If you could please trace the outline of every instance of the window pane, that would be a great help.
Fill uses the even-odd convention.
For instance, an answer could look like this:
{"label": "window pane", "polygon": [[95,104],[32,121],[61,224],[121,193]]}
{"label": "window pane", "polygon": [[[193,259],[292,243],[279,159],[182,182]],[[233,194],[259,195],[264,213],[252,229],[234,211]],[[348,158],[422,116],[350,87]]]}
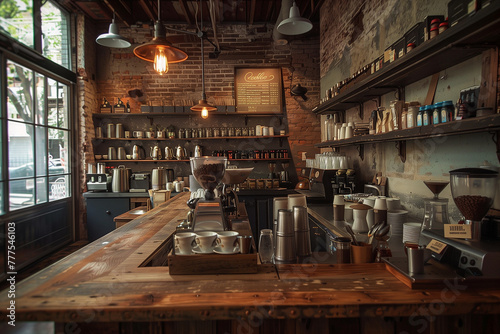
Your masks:
{"label": "window pane", "polygon": [[[45,100],[47,95],[45,91],[45,83],[44,76],[36,73],[36,96],[35,107],[36,105],[35,122],[38,124],[42,124],[42,125],[46,124],[46,113]],[[50,86],[46,89],[50,92]],[[49,97],[50,99],[50,94]]]}
{"label": "window pane", "polygon": [[34,176],[33,153],[33,136],[34,126],[14,121],[8,121],[8,144],[9,154],[8,152],[9,160],[9,179],[28,177]]}
{"label": "window pane", "polygon": [[69,69],[70,68],[68,23],[69,21],[67,14],[63,12],[51,2],[47,0],[41,7],[42,33],[42,41],[43,55],[49,59]]}
{"label": "window pane", "polygon": [[30,70],[13,62],[9,61],[7,64],[7,80],[8,84],[7,91],[8,96],[7,107],[8,117],[11,119],[15,119],[27,122],[32,122],[32,114],[33,116],[32,107],[33,107],[32,100],[33,94],[32,89],[33,72]]}
{"label": "window pane", "polygon": [[54,129],[49,129],[49,175],[69,173],[69,158],[68,154],[69,142],[69,131]]}
{"label": "window pane", "polygon": [[64,176],[54,177],[50,177],[49,180],[50,180],[49,185],[49,200],[52,201],[68,197],[70,196],[70,181],[69,183],[70,178],[68,174]]}
{"label": "window pane", "polygon": [[36,160],[35,158],[36,166],[36,176],[43,176],[47,175],[47,162],[48,164],[47,143],[46,128],[41,126],[35,126],[36,131],[35,150]]}
{"label": "window pane", "polygon": [[34,191],[34,178],[28,178],[30,179],[10,181],[9,184],[9,190],[10,194],[9,196],[10,206],[10,210],[15,210],[31,206],[33,205]]}
{"label": "window pane", "polygon": [[4,183],[2,182],[0,182],[0,215],[3,215],[5,213],[3,205]]}
{"label": "window pane", "polygon": [[36,185],[36,189],[37,199],[36,204],[48,202],[47,201],[47,178],[45,177],[43,178],[37,178]]}
{"label": "window pane", "polygon": [[69,88],[68,86],[53,80],[49,78],[48,83],[50,91],[49,100],[48,99],[49,104],[48,125],[54,127],[58,127],[67,129],[69,128],[68,109],[69,105],[68,101],[69,93]]}
{"label": "window pane", "polygon": [[0,2],[0,28],[1,32],[14,38],[20,42],[32,48],[34,47],[34,33],[33,26],[34,28],[33,14],[32,1],[4,0]]}

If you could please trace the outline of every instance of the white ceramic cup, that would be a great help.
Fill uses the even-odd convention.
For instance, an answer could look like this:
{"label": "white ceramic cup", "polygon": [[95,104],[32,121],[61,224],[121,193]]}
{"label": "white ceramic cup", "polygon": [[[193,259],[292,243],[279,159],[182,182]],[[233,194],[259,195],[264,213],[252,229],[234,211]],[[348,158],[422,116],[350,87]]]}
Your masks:
{"label": "white ceramic cup", "polygon": [[133,137],[138,138],[143,138],[144,134],[143,131],[133,131]]}
{"label": "white ceramic cup", "polygon": [[151,131],[147,131],[146,134],[146,138],[154,138],[154,136],[155,132]]}
{"label": "white ceramic cup", "polygon": [[379,210],[387,210],[387,205],[386,198],[382,198],[378,197],[380,198],[376,198],[373,208]]}
{"label": "white ceramic cup", "polygon": [[170,191],[174,191],[175,189],[174,183],[172,182],[166,182],[166,190]]}
{"label": "white ceramic cup", "polygon": [[336,205],[345,205],[344,198],[344,196],[342,195],[335,195],[334,198],[333,204]]}
{"label": "white ceramic cup", "polygon": [[205,253],[212,253],[214,249],[216,244],[217,234],[216,232],[204,231],[196,233],[196,235],[195,240],[200,252]]}
{"label": "white ceramic cup", "polygon": [[192,248],[197,245],[196,244],[195,240],[196,234],[191,232],[181,232],[175,234],[175,250],[176,254],[186,255],[191,254],[192,254]]}
{"label": "white ceramic cup", "polygon": [[401,210],[401,206],[400,201],[398,198],[388,198],[386,199],[387,209],[389,211],[394,211]]}
{"label": "white ceramic cup", "polygon": [[234,231],[222,231],[217,233],[217,237],[216,241],[217,245],[221,252],[226,253],[232,253],[235,249],[236,245],[238,244],[238,240],[237,238],[239,234],[238,232]]}

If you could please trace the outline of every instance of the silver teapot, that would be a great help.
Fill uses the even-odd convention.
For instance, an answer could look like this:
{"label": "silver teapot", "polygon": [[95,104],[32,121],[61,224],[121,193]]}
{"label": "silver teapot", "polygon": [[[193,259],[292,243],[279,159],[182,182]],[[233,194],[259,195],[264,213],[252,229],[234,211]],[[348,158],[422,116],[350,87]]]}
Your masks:
{"label": "silver teapot", "polygon": [[166,148],[165,146],[165,159],[168,160],[174,160],[175,158],[174,154],[174,150],[171,148],[167,146]]}
{"label": "silver teapot", "polygon": [[186,149],[179,145],[176,149],[176,159],[178,160],[182,160],[187,158],[187,154]]}
{"label": "silver teapot", "polygon": [[160,160],[162,157],[161,151],[158,145],[154,145],[156,146],[150,148],[150,155],[153,160]]}

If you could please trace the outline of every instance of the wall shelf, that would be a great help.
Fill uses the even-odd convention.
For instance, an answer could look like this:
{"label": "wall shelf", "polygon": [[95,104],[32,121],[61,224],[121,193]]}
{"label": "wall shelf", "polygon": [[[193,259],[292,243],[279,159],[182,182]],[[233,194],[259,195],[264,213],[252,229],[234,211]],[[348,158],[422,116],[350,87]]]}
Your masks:
{"label": "wall shelf", "polygon": [[276,135],[274,136],[242,136],[208,137],[186,138],[94,138],[94,140],[111,141],[180,141],[186,141],[207,140],[215,140],[246,139],[255,139],[278,138],[286,138],[290,136],[286,135]]}
{"label": "wall shelf", "polygon": [[[152,112],[144,113],[93,113],[92,115],[97,118],[114,118],[137,117],[157,117],[161,116],[192,117],[200,117],[199,112]],[[214,116],[216,117],[221,116],[226,116],[251,117],[260,117],[264,116],[271,117],[285,117],[285,113],[255,113],[247,114],[249,113],[227,112],[212,112],[209,117]]]}
{"label": "wall shelf", "polygon": [[[148,159],[134,160],[132,159],[122,160],[96,159],[96,162],[116,163],[135,162],[142,162],[165,163],[190,162],[190,160],[189,159],[177,160],[167,160],[163,159],[159,160]],[[228,159],[228,161],[249,161],[253,162],[272,161],[288,161],[291,159],[289,158],[275,158],[273,159]]]}
{"label": "wall shelf", "polygon": [[497,1],[460,22],[432,39],[425,42],[404,56],[385,66],[380,70],[347,88],[338,95],[315,107],[312,111],[318,114],[328,114],[349,109],[374,98],[396,90],[396,87],[402,87],[439,72],[480,54],[487,49],[500,45],[500,2]]}

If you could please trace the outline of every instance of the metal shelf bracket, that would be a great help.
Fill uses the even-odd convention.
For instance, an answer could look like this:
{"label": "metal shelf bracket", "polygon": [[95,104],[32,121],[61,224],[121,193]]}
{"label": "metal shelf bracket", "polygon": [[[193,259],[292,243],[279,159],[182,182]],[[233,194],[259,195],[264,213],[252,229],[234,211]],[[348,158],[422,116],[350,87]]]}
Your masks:
{"label": "metal shelf bracket", "polygon": [[395,145],[398,151],[398,155],[403,163],[407,162],[406,161],[406,141],[404,140],[400,140],[402,141],[397,141],[396,140]]}

